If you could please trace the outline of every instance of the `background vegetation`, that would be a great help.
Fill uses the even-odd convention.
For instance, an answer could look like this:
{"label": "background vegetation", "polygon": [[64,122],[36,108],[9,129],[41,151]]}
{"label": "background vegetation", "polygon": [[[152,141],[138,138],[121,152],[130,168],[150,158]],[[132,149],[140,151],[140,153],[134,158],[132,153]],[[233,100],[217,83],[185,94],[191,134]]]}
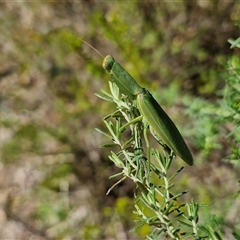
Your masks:
{"label": "background vegetation", "polygon": [[[104,55],[111,54],[128,70],[141,85],[149,88],[180,129],[189,145],[194,156],[195,162],[193,167],[186,167],[177,180],[179,189],[189,189],[189,193],[185,196],[187,202],[193,198],[196,202],[211,205],[201,212],[199,221],[203,222],[211,215],[215,215],[225,239],[233,239],[232,231],[240,232],[240,202],[238,193],[239,165],[239,129],[234,129],[239,122],[239,97],[229,94],[231,74],[229,68],[240,62],[232,56],[239,54],[239,49],[230,49],[229,38],[235,39],[239,37],[240,31],[234,24],[239,22],[240,2],[234,1],[182,1],[174,2],[158,1],[133,1],[27,2],[0,2],[0,99],[1,103],[0,130],[1,161],[0,166],[0,238],[46,239],[142,239],[150,231],[145,226],[134,233],[128,233],[134,227],[132,211],[133,207],[134,184],[130,181],[125,181],[113,189],[109,195],[104,195],[115,182],[107,177],[118,171],[108,159],[108,151],[98,148],[105,140],[94,128],[104,128],[101,118],[110,113],[113,107],[97,98],[94,93],[107,88],[109,78],[102,68],[102,57],[79,39],[84,39]],[[235,114],[229,114],[231,107],[226,103],[235,101]],[[171,167],[176,170],[184,163],[177,159]]]}

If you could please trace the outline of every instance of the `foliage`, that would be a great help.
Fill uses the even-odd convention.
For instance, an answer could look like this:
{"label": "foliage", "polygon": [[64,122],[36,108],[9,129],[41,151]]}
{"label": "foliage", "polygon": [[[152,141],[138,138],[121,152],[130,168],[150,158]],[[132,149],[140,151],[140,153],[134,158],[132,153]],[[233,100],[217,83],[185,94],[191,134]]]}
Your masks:
{"label": "foliage", "polygon": [[[240,144],[239,146],[240,140],[240,120],[239,122],[240,116],[240,58],[236,56],[234,56],[229,60],[228,64],[229,76],[226,82],[227,84],[225,91],[224,99],[227,105],[228,110],[229,114],[226,118],[234,123],[234,128],[228,136],[229,137],[234,140],[235,145],[234,146],[230,146],[231,148],[232,154],[228,157],[232,160],[240,160]],[[234,41],[230,40],[229,41],[231,44],[231,48],[236,47],[240,48],[239,42],[240,38],[239,38]]]}
{"label": "foliage", "polygon": [[[102,94],[97,94],[101,99],[116,103],[116,111],[104,118],[104,122],[108,130],[108,133],[98,129],[97,130],[110,139],[112,143],[102,145],[102,147],[110,147],[117,146],[120,150],[116,153],[112,151],[109,157],[112,162],[123,171],[110,177],[122,176],[121,180],[116,183],[118,183],[126,178],[131,178],[138,188],[139,193],[136,193],[135,208],[135,214],[140,218],[135,221],[139,224],[135,229],[147,224],[155,227],[146,239],[154,239],[164,236],[173,239],[179,239],[179,235],[197,235],[197,230],[196,225],[198,218],[198,205],[193,202],[188,205],[189,215],[180,210],[187,205],[178,203],[179,198],[188,191],[183,191],[173,195],[170,190],[174,189],[174,185],[172,181],[183,168],[181,168],[174,174],[168,177],[168,170],[175,155],[169,155],[164,150],[161,154],[157,149],[148,148],[144,152],[142,141],[144,135],[146,146],[150,145],[147,135],[144,131],[145,126],[142,120],[135,122],[139,117],[139,111],[135,101],[132,103],[128,97],[119,93],[118,87],[110,82],[109,84],[111,93],[102,91]],[[125,136],[123,135],[129,127],[130,132]],[[186,230],[178,224],[186,226]],[[154,158],[156,164],[152,163]]]}
{"label": "foliage", "polygon": [[[149,140],[147,134],[145,133],[146,127],[143,121],[139,119],[140,114],[135,101],[131,101],[127,96],[121,94],[116,84],[109,82],[110,90],[110,94],[103,90],[101,94],[95,94],[100,98],[109,102],[114,102],[116,105],[116,111],[106,116],[103,120],[107,128],[108,132],[96,129],[102,134],[106,136],[112,142],[101,145],[105,148],[118,147],[118,151],[111,151],[109,158],[118,168],[123,169],[119,173],[112,175],[111,178],[122,176],[109,190],[108,193],[118,184],[129,177],[136,185],[137,189],[135,195],[135,209],[134,213],[138,216],[137,225],[132,231],[144,226],[148,225],[153,227],[146,239],[154,239],[161,238],[168,239],[183,239],[190,237],[197,239],[223,239],[222,234],[217,222],[213,216],[209,216],[209,220],[204,224],[198,224],[199,216],[199,208],[201,205],[192,201],[188,203],[181,203],[180,198],[189,191],[178,192],[174,194],[175,186],[172,182],[177,175],[183,170],[183,166],[172,175],[168,177],[171,165],[174,155],[167,153],[163,148],[161,153],[156,149],[149,147]],[[143,138],[145,139],[145,146],[147,147],[144,151]]]}
{"label": "foliage", "polygon": [[[230,75],[226,75],[226,84],[223,90],[219,91],[219,100],[213,103],[210,103],[206,100],[198,98],[193,100],[189,96],[184,99],[186,105],[190,106],[187,112],[190,116],[196,118],[194,132],[199,131],[198,145],[205,150],[206,156],[213,148],[221,149],[222,145],[219,141],[219,136],[226,136],[229,140],[228,147],[230,146],[232,154],[224,157],[231,160],[239,160],[239,141],[240,143],[239,134],[239,108],[240,110],[239,99],[240,88],[239,85],[239,58],[234,55],[229,61],[228,59],[227,67]],[[236,46],[237,40],[232,42],[232,46]]]}

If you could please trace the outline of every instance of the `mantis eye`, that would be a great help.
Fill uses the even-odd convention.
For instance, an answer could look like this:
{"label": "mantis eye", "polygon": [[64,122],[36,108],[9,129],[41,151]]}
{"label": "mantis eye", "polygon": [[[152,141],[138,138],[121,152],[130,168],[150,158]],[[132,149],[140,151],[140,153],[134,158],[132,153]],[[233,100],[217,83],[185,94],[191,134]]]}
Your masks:
{"label": "mantis eye", "polygon": [[112,56],[108,55],[107,55],[104,60],[102,65],[104,69],[108,72],[110,72],[115,61],[115,60]]}

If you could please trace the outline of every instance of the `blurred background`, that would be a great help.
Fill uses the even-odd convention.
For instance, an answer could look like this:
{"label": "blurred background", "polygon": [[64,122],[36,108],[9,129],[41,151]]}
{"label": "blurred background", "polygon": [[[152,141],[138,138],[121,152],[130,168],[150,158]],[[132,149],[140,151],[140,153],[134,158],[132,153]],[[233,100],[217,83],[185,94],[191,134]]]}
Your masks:
{"label": "blurred background", "polygon": [[[194,156],[194,167],[186,167],[178,179],[179,192],[189,188],[189,193],[182,199],[189,202],[192,198],[197,202],[211,205],[201,212],[200,219],[203,223],[211,214],[215,216],[226,239],[232,239],[231,230],[240,230],[240,204],[239,197],[234,197],[239,188],[239,166],[225,159],[231,154],[231,148],[239,144],[233,139],[225,137],[235,128],[230,119],[223,122],[224,106],[220,105],[224,95],[226,81],[228,77],[227,62],[238,51],[230,49],[229,38],[236,39],[240,34],[240,30],[234,25],[240,21],[240,1],[98,1],[84,0],[86,1],[36,2],[0,2],[0,9],[0,147],[0,239],[144,239],[150,228],[146,226],[133,233],[128,232],[134,225],[133,204],[134,184],[127,180],[118,185],[106,197],[106,191],[117,181],[108,177],[119,171],[108,158],[109,149],[100,149],[99,146],[107,141],[94,128],[104,129],[102,118],[113,111],[114,106],[97,98],[94,94],[102,89],[107,90],[109,77],[102,68],[102,57],[81,40],[82,39],[93,46],[104,56],[110,54],[129,71],[141,85],[149,89],[174,121],[181,131]],[[178,159],[172,164],[173,172],[184,163]]]}

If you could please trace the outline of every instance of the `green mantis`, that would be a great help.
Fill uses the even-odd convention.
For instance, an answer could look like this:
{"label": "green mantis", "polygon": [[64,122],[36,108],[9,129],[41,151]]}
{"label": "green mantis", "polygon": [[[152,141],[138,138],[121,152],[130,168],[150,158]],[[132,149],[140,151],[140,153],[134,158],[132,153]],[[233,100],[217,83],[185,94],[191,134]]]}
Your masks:
{"label": "green mantis", "polygon": [[137,101],[138,107],[141,113],[142,117],[146,120],[150,127],[157,136],[160,139],[177,155],[189,165],[193,165],[193,158],[182,136],[177,128],[173,122],[153,97],[150,92],[146,89],[141,87],[127,71],[117,62],[115,60],[112,56],[109,55],[104,58],[103,67],[108,73],[112,79],[123,93],[128,96],[132,99]]}

